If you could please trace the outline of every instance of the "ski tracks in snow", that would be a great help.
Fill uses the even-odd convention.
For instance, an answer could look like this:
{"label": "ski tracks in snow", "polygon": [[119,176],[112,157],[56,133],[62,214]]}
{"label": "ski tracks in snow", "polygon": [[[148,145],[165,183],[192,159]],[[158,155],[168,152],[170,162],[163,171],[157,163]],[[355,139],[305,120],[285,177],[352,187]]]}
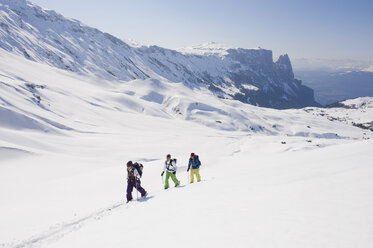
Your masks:
{"label": "ski tracks in snow", "polygon": [[[51,226],[48,231],[38,235],[35,235],[18,243],[0,243],[0,248],[6,247],[7,248],[21,248],[42,247],[52,242],[55,242],[61,239],[70,233],[78,230],[90,222],[99,220],[106,216],[111,214],[115,210],[117,210],[124,206],[128,208],[134,205],[135,202],[145,202],[151,199],[155,196],[154,193],[166,192],[170,190],[171,188],[165,191],[161,190],[157,191],[150,195],[145,198],[140,198],[137,200],[128,204],[125,203],[125,200],[123,200],[105,208],[103,208],[91,214],[84,217],[78,218],[69,222],[65,222]],[[175,189],[179,188],[183,188],[189,185],[189,183],[175,187]],[[203,179],[200,181],[203,182],[207,180]]]}
{"label": "ski tracks in snow", "polygon": [[125,204],[125,201],[123,200],[103,209],[101,209],[91,214],[81,218],[72,221],[59,224],[53,226],[49,228],[49,230],[39,235],[36,235],[19,243],[13,244],[0,244],[0,247],[18,248],[39,247],[47,244],[51,242],[56,241],[62,238],[69,233],[73,232],[79,229],[85,225],[92,221],[99,220],[104,217],[110,214],[114,210],[116,210],[125,205],[127,209],[131,204]]}

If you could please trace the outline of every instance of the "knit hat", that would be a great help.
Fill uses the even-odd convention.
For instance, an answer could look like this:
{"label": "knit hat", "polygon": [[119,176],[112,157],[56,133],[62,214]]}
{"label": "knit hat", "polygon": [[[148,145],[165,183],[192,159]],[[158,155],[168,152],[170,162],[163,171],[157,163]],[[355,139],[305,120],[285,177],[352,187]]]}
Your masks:
{"label": "knit hat", "polygon": [[193,153],[192,152],[190,156],[192,157],[195,157],[195,154]]}
{"label": "knit hat", "polygon": [[128,161],[127,163],[127,167],[132,166],[133,166],[133,162],[132,161]]}

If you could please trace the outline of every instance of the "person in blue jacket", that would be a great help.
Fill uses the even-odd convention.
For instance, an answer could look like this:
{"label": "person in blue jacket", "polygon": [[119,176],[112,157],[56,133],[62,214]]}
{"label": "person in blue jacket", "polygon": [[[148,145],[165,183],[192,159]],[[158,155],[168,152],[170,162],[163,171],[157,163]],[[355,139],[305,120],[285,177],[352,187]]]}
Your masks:
{"label": "person in blue jacket", "polygon": [[199,172],[199,169],[201,165],[201,163],[198,156],[193,153],[191,153],[188,166],[187,173],[191,168],[191,176],[190,183],[193,183],[194,181],[194,175],[196,176],[197,180],[198,183],[199,181],[200,183],[201,179]]}

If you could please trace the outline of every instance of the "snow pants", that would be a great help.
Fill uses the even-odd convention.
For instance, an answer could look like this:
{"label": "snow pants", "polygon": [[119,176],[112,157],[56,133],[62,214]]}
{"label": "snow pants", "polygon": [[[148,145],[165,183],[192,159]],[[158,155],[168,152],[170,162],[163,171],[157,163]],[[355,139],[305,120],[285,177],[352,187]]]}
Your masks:
{"label": "snow pants", "polygon": [[169,180],[170,176],[172,180],[175,184],[175,187],[179,185],[180,185],[180,183],[178,179],[177,180],[176,175],[171,172],[167,171],[166,172],[166,176],[164,188],[167,189],[169,188]]}
{"label": "snow pants", "polygon": [[140,180],[132,181],[128,180],[127,189],[127,193],[126,198],[127,196],[127,201],[133,200],[132,195],[133,188],[137,189],[141,194],[141,198],[142,197],[146,195],[146,193],[145,189],[141,187],[141,182]]}
{"label": "snow pants", "polygon": [[190,183],[193,183],[194,181],[194,175],[196,175],[197,181],[200,182],[201,180],[199,172],[199,169],[191,169],[191,176]]}

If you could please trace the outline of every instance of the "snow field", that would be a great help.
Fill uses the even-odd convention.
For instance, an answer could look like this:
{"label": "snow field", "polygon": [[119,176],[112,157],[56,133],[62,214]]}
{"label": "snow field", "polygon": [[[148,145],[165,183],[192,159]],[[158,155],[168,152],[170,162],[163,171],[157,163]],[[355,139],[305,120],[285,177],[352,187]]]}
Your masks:
{"label": "snow field", "polygon": [[[372,134],[345,123],[335,122],[298,110],[281,111],[256,107],[229,100],[219,99],[204,90],[187,88],[180,83],[171,83],[165,80],[155,79],[128,81],[106,81],[89,76],[79,75],[31,62],[4,52],[0,52],[0,247],[116,247],[125,245],[140,247],[160,246],[174,243],[182,247],[228,246],[239,247],[370,247],[373,243],[372,216],[372,141],[361,139]],[[145,201],[124,205],[126,182],[125,163],[129,160],[141,162],[145,166],[142,184],[152,197]],[[177,175],[184,186],[164,191],[160,175],[165,157],[169,153],[177,158],[180,170]],[[198,153],[202,162],[201,175],[204,181],[187,186],[186,166],[190,152]]]}

